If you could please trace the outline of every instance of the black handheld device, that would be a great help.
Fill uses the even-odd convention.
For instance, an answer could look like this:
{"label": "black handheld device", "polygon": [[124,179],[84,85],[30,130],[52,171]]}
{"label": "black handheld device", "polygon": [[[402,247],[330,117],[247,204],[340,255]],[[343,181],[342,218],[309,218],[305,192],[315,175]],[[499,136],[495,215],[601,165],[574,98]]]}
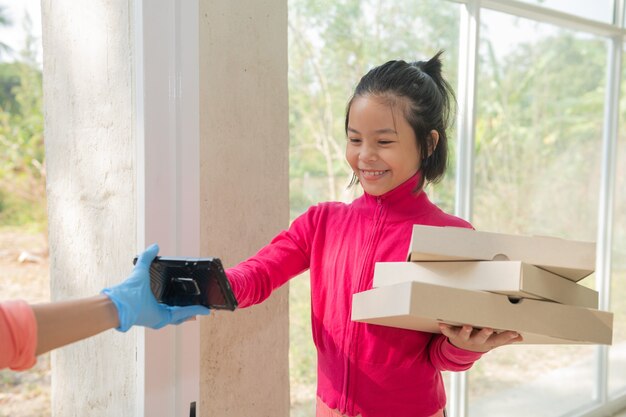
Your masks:
{"label": "black handheld device", "polygon": [[[236,310],[237,302],[225,273],[220,259],[212,257],[206,258],[192,258],[166,257],[156,256],[150,267],[150,282],[152,291],[158,302],[173,306],[203,305],[211,309],[229,310]],[[137,257],[134,257],[133,264],[137,263]]]}

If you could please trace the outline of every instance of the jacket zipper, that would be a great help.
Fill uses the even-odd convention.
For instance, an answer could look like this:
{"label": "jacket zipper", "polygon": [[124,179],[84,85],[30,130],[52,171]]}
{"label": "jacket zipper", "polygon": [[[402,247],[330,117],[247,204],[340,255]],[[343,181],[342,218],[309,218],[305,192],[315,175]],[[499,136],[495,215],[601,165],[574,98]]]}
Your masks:
{"label": "jacket zipper", "polygon": [[[364,276],[366,267],[369,263],[369,259],[373,253],[372,249],[375,238],[377,236],[381,218],[382,210],[382,197],[376,197],[377,205],[374,217],[374,226],[365,247],[363,260],[357,283],[356,290],[358,292],[362,290],[364,280]],[[350,415],[352,410],[348,410],[350,383],[350,373],[351,369],[350,362],[350,355],[352,354],[353,346],[356,346],[356,340],[357,336],[354,323],[350,322],[348,324],[350,327],[348,342],[347,357],[344,363],[344,389],[342,395],[344,399],[342,406],[339,410],[344,410]],[[354,404],[349,404],[352,409]],[[351,315],[351,310],[349,315]]]}

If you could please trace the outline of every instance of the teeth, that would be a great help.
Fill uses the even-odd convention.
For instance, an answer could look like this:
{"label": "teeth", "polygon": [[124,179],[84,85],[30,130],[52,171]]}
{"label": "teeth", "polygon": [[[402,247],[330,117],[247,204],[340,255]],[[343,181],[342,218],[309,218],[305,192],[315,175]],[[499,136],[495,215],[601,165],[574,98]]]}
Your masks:
{"label": "teeth", "polygon": [[365,171],[363,170],[361,171],[364,176],[378,176],[382,175],[387,171]]}

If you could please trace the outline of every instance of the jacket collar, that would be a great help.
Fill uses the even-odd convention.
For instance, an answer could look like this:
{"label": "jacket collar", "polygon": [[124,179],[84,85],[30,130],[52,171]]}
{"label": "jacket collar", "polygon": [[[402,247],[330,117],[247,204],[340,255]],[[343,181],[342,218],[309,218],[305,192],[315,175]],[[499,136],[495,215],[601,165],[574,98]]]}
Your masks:
{"label": "jacket collar", "polygon": [[385,209],[387,219],[399,221],[417,217],[423,214],[427,214],[434,205],[432,204],[423,190],[415,191],[421,175],[420,171],[413,176],[395,188],[380,196],[374,196],[364,192],[362,196],[357,199],[353,202],[353,207],[363,214],[369,217],[374,215],[378,206],[381,205]]}

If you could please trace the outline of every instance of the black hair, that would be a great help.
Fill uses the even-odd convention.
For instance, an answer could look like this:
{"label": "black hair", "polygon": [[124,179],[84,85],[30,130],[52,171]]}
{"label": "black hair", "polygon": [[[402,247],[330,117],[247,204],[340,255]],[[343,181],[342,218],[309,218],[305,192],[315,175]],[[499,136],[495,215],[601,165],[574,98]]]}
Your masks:
{"label": "black hair", "polygon": [[[421,178],[417,190],[421,189],[426,181],[437,182],[442,178],[446,170],[448,145],[446,130],[453,118],[456,101],[452,88],[442,75],[442,63],[439,56],[444,52],[440,51],[427,61],[406,62],[402,60],[393,60],[372,69],[362,77],[347,105],[345,121],[345,130],[347,135],[350,107],[355,98],[363,96],[373,96],[388,100],[390,104],[400,106],[407,121],[413,129],[420,152],[421,168]],[[430,155],[428,150],[432,148],[430,133],[433,129],[438,132],[439,138],[438,143]],[[354,174],[350,186],[358,182],[358,178]]]}

